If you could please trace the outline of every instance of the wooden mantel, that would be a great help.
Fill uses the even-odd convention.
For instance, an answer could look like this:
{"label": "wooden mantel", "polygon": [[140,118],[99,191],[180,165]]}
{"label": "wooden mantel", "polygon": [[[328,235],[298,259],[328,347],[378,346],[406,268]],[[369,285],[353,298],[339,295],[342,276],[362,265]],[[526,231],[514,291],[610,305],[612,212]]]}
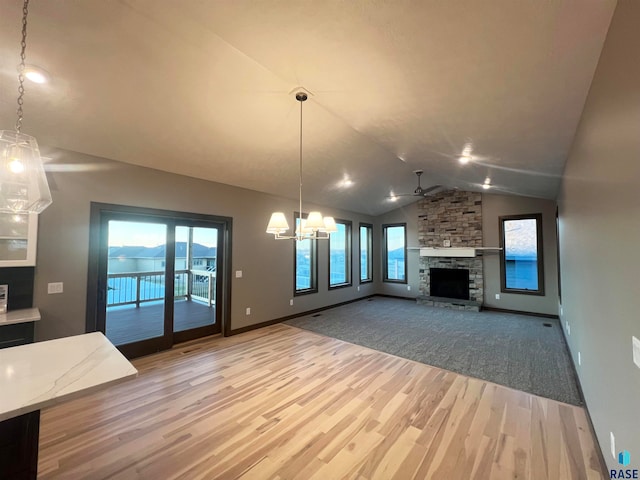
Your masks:
{"label": "wooden mantel", "polygon": [[473,257],[487,253],[497,253],[502,249],[498,247],[420,247],[420,257]]}

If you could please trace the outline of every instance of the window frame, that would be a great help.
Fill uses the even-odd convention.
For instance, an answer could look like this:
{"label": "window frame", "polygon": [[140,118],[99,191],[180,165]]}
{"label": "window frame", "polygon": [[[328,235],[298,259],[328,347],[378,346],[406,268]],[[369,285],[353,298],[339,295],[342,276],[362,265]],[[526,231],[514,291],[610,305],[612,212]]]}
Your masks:
{"label": "window frame", "polygon": [[[358,252],[359,284],[373,283],[373,260],[372,256],[373,250],[373,225],[368,223],[359,223],[358,240],[358,246],[359,244]],[[367,236],[367,264],[368,276],[366,279],[362,279],[362,239],[361,232],[362,228],[366,228],[368,233]]]}
{"label": "window frame", "polygon": [[[407,284],[408,282],[408,273],[407,250],[407,223],[393,223],[391,224],[382,224],[382,233],[383,243],[382,247],[383,261],[382,281],[386,283]],[[403,227],[404,233],[404,279],[394,279],[388,278],[388,255],[387,232],[388,228],[392,228],[394,227]]]}
{"label": "window frame", "polygon": [[[293,240],[293,297],[318,293],[318,253],[317,244],[318,240],[309,239],[311,245],[310,252],[311,250],[310,269],[311,284],[310,288],[297,290],[297,250],[298,240]],[[294,216],[293,220],[294,232],[297,227],[297,222],[300,217],[299,212],[294,212]],[[302,219],[307,219],[307,214],[302,213]]]}
{"label": "window frame", "polygon": [[[543,236],[542,213],[535,213],[533,214],[524,214],[501,216],[499,218],[500,262],[500,284],[502,293],[521,294],[528,295],[541,296],[545,295],[544,275]],[[536,220],[536,238],[538,289],[533,290],[514,288],[508,288],[506,284],[506,258],[504,230],[505,221],[511,221],[514,220]]]}
{"label": "window frame", "polygon": [[559,209],[560,208],[556,207],[555,217],[556,237],[556,253],[557,281],[558,299],[561,306],[562,303],[562,291],[561,284],[562,278],[561,273],[560,240],[560,224]]}
{"label": "window frame", "polygon": [[327,278],[328,284],[328,289],[331,290],[353,286],[352,285],[352,221],[341,219],[335,219],[336,225],[345,225],[345,268],[346,282],[331,284],[331,243],[333,235],[330,235],[328,242],[327,255],[328,274]]}

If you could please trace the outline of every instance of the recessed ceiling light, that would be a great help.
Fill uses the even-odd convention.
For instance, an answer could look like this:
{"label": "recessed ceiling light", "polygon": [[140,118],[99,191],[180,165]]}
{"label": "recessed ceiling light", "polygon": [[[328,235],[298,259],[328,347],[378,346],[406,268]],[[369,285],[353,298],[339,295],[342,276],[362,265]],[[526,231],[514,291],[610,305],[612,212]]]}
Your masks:
{"label": "recessed ceiling light", "polygon": [[465,164],[469,163],[472,159],[472,155],[473,147],[471,143],[467,142],[464,146],[462,151],[458,159],[460,163],[464,165]]}
{"label": "recessed ceiling light", "polygon": [[24,69],[24,74],[25,78],[35,83],[41,84],[48,83],[50,78],[49,74],[45,70],[40,67],[33,65],[26,65]]}
{"label": "recessed ceiling light", "polygon": [[487,183],[483,184],[482,188],[486,190],[490,189],[491,187],[491,185]]}
{"label": "recessed ceiling light", "polygon": [[342,179],[336,182],[335,186],[338,188],[344,189],[352,187],[354,183],[349,176],[345,174]]}
{"label": "recessed ceiling light", "polygon": [[393,193],[392,192],[389,198],[389,201],[394,202],[396,202],[398,199],[398,197]]}

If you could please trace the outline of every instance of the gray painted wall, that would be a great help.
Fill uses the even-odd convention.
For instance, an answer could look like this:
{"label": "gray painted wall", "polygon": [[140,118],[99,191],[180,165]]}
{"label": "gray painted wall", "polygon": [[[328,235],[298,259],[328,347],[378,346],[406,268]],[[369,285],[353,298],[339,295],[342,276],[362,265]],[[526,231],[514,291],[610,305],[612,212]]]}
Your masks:
{"label": "gray painted wall", "polygon": [[[620,0],[616,9],[566,167],[559,201],[560,227],[560,246],[563,323],[568,322],[572,333],[567,337],[587,403],[604,456],[610,468],[617,468],[618,464],[611,453],[610,431],[616,436],[616,451],[627,449],[631,455],[631,468],[640,468],[640,417],[637,412],[640,401],[640,370],[632,363],[632,335],[640,338],[639,294],[638,277],[640,262],[637,251],[640,240],[640,84],[640,1]],[[580,351],[583,365],[576,361]]]}
{"label": "gray painted wall", "polygon": [[[293,295],[293,246],[291,241],[277,240],[264,232],[271,212],[278,209],[292,214],[297,208],[297,201],[230,186],[163,172],[66,151],[46,151],[46,155],[53,158],[54,172],[50,177],[54,203],[39,216],[37,263],[35,279],[34,305],[41,309],[42,319],[36,327],[37,341],[84,333],[85,327],[90,201],[233,217],[233,233],[232,270],[243,270],[243,277],[232,279],[231,324],[234,329],[373,294],[376,283],[365,284],[357,292],[357,268],[353,273],[356,280],[352,287],[328,291],[328,247],[325,241],[319,244],[319,293],[295,298],[293,307],[288,304]],[[324,214],[352,221],[356,230],[360,221],[373,223],[373,217],[344,211],[322,208]],[[47,282],[64,282],[64,294],[47,295]],[[358,259],[358,241],[353,241],[353,258]],[[251,307],[251,316],[245,316],[245,307]]]}
{"label": "gray painted wall", "polygon": [[[484,305],[490,307],[529,312],[558,315],[556,221],[555,223],[556,202],[542,199],[491,194],[483,194],[482,198],[483,240],[483,246],[497,247],[500,243],[499,234],[499,217],[507,215],[542,213],[542,220],[545,296],[504,293],[500,292],[500,265],[499,254],[488,254],[483,257],[485,285],[484,290]],[[501,295],[499,301],[495,297],[496,293]]]}

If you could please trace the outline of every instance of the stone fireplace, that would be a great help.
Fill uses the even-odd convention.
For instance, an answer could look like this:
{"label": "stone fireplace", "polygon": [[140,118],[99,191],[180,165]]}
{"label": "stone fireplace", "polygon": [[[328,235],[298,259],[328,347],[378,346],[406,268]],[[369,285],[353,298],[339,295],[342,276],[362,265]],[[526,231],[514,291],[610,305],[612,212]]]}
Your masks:
{"label": "stone fireplace", "polygon": [[[418,235],[420,247],[430,247],[438,249],[436,256],[421,256],[419,261],[420,293],[417,303],[468,310],[479,310],[483,302],[484,286],[482,258],[477,256],[463,257],[452,255],[448,257],[445,245],[449,245],[453,249],[463,247],[482,248],[482,202],[481,193],[454,190],[450,190],[422,199],[419,203]],[[431,275],[432,269],[464,270],[468,271],[468,298],[455,298],[461,295],[448,296],[433,295],[431,285],[432,280]]]}

